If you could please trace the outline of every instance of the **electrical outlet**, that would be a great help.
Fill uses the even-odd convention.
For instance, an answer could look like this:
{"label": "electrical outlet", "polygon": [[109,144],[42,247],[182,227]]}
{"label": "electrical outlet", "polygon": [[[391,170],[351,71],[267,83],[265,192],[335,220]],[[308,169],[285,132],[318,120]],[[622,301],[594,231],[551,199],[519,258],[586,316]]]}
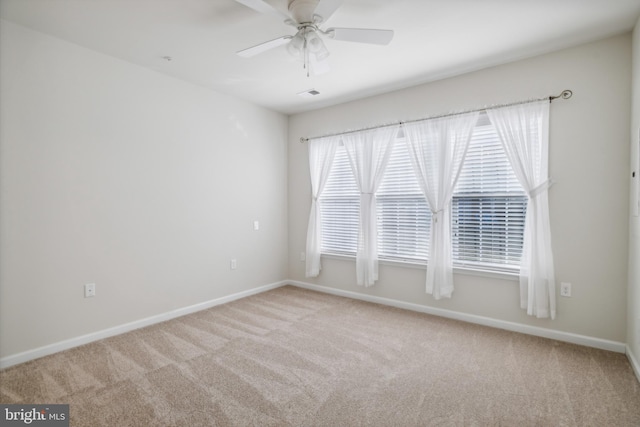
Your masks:
{"label": "electrical outlet", "polygon": [[254,231],[258,231],[260,229],[260,225],[258,220],[255,220],[253,223],[253,227]]}
{"label": "electrical outlet", "polygon": [[571,297],[572,290],[572,286],[571,283],[565,282],[561,282],[560,289],[560,295],[566,297]]}
{"label": "electrical outlet", "polygon": [[95,283],[89,283],[84,285],[84,294],[85,298],[95,297],[96,293],[96,287]]}
{"label": "electrical outlet", "polygon": [[232,259],[230,262],[230,268],[233,270],[237,269],[237,261],[236,259]]}

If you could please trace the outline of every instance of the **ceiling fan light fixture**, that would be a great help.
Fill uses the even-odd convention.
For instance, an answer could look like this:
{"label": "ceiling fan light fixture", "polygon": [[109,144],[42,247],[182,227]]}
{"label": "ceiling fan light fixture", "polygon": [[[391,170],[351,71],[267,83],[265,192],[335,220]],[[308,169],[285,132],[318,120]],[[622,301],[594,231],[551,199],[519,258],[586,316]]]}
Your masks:
{"label": "ceiling fan light fixture", "polygon": [[324,45],[322,41],[315,31],[311,30],[313,31],[310,31],[306,34],[307,46],[308,47],[310,52],[315,53],[322,49]]}
{"label": "ceiling fan light fixture", "polygon": [[321,61],[325,59],[329,56],[329,52],[324,43],[316,31],[310,31],[307,36],[307,46],[311,54],[315,55],[317,61]]}
{"label": "ceiling fan light fixture", "polygon": [[322,61],[326,59],[330,54],[330,53],[323,43],[321,50],[315,53],[316,60],[318,61]]}
{"label": "ceiling fan light fixture", "polygon": [[315,29],[306,27],[300,29],[296,35],[291,39],[287,46],[287,51],[295,58],[306,63],[310,60],[313,60],[317,62],[325,60],[330,54],[324,43]]}
{"label": "ceiling fan light fixture", "polygon": [[290,41],[287,46],[287,50],[289,54],[298,59],[303,59],[303,55],[305,42],[305,38],[302,32],[298,32]]}

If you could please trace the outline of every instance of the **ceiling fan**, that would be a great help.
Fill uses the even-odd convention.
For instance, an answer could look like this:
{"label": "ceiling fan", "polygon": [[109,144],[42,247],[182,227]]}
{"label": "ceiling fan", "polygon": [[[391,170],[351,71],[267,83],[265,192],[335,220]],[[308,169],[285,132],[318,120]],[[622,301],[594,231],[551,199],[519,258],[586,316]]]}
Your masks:
{"label": "ceiling fan", "polygon": [[297,31],[295,35],[287,35],[236,52],[239,56],[247,58],[286,44],[288,52],[293,56],[302,61],[309,77],[309,69],[313,70],[314,74],[321,74],[330,70],[327,60],[329,52],[322,40],[323,36],[338,40],[383,45],[390,43],[394,34],[393,30],[353,28],[329,28],[323,31],[319,26],[328,20],[344,0],[288,0],[288,6],[289,16],[276,9],[264,0],[235,0],[235,1],[259,12],[280,18],[287,24],[296,27]]}

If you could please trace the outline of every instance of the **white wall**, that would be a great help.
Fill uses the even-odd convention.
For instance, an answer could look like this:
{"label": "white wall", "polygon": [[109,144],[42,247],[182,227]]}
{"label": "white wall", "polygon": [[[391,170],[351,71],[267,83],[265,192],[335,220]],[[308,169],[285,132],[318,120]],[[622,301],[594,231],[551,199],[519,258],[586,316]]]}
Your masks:
{"label": "white wall", "polygon": [[[640,379],[640,216],[635,216],[631,209],[629,243],[629,279],[628,298],[627,341],[628,348],[635,363],[636,374]],[[640,167],[639,163],[640,153],[638,152],[640,135],[640,18],[635,27],[633,35],[633,63],[631,129],[631,160],[632,170],[636,171],[636,176],[631,187],[631,200],[636,202],[640,188]]]}
{"label": "white wall", "polygon": [[[0,358],[285,279],[287,274],[287,149],[286,145],[287,117],[15,25],[2,20],[0,39],[0,123]],[[98,295],[91,299],[83,299],[83,284],[95,281]],[[230,271],[229,259],[238,259],[238,270]],[[253,220],[260,220],[260,231],[253,231]]]}
{"label": "white wall", "polygon": [[[629,161],[628,156],[631,65],[631,38],[629,34],[589,44],[371,98],[289,117],[289,250],[291,279],[333,288],[480,316],[624,343],[626,339],[626,301],[627,293]],[[370,289],[355,285],[355,265],[354,261],[323,258],[323,270],[317,279],[304,278],[304,263],[296,260],[304,249],[310,198],[306,144],[301,144],[298,138],[314,136],[392,122],[557,94],[564,89],[574,90],[573,99],[553,102],[551,109],[550,172],[557,184],[550,189],[551,216],[557,280],[573,282],[573,298],[558,298],[557,320],[539,320],[528,316],[519,307],[519,289],[516,281],[456,274],[454,279],[456,289],[451,300],[436,301],[425,293],[425,269],[380,265],[380,280]]]}

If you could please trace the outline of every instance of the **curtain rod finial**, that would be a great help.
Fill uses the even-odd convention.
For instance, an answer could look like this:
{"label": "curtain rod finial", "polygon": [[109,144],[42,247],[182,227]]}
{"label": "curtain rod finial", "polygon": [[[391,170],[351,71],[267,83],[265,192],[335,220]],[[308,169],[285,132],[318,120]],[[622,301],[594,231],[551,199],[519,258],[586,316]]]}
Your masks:
{"label": "curtain rod finial", "polygon": [[300,141],[298,142],[303,143],[304,143],[308,141],[308,138],[302,137],[300,137]]}
{"label": "curtain rod finial", "polygon": [[549,98],[551,102],[552,101],[559,98],[566,99],[568,99],[572,97],[573,93],[571,90],[563,90],[559,95],[555,96],[552,96]]}

